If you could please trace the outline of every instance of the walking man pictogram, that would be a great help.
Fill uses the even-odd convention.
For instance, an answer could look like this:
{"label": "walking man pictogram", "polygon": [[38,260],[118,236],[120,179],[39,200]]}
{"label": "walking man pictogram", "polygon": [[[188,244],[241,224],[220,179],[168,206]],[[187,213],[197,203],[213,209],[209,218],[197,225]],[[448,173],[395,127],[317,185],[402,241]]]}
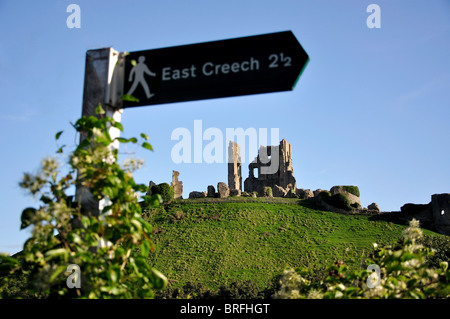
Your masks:
{"label": "walking man pictogram", "polygon": [[155,95],[151,93],[149,88],[145,80],[144,75],[147,74],[151,76],[156,76],[156,74],[150,71],[147,66],[148,65],[144,64],[145,58],[144,56],[140,56],[138,60],[140,61],[131,69],[128,80],[129,82],[133,81],[133,74],[134,76],[134,81],[130,89],[127,94],[131,96],[137,87],[139,83],[140,84],[141,84],[144,90],[148,100],[150,98]]}

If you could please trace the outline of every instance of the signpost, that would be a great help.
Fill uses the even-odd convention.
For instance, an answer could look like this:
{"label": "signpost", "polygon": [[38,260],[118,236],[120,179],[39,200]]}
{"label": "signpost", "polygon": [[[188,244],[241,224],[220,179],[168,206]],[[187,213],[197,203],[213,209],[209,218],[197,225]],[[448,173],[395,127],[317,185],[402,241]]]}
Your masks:
{"label": "signpost", "polygon": [[125,60],[123,84],[123,94],[135,97],[136,101],[123,101],[123,108],[131,107],[215,98],[292,90],[309,59],[307,54],[291,31],[275,33],[165,48],[132,52],[126,55]]}

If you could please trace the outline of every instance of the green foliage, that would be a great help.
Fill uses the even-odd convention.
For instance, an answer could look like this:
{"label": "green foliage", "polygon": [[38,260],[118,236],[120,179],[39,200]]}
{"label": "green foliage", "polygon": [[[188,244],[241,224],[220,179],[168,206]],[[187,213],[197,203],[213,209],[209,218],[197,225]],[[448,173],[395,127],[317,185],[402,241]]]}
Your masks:
{"label": "green foliage", "polygon": [[328,191],[323,191],[319,193],[319,197],[326,202],[328,201],[331,196],[331,193]]}
{"label": "green foliage", "polygon": [[[319,195],[322,200],[328,204],[334,207],[346,210],[352,210],[352,208],[360,208],[360,205],[356,204],[350,205],[350,202],[347,196],[341,193],[336,193],[338,194],[333,195],[328,191],[322,191]],[[345,191],[358,197],[360,197],[359,187],[355,186],[341,186]]]}
{"label": "green foliage", "polygon": [[248,280],[242,281],[234,281],[228,285],[221,285],[217,294],[216,298],[221,299],[260,299],[264,297],[263,293],[256,284],[252,281]]}
{"label": "green foliage", "polygon": [[319,285],[314,285],[306,277],[304,272],[300,269],[295,270],[291,269],[285,270],[281,279],[281,287],[273,297],[280,298],[306,298],[310,299],[317,298],[354,298],[399,299],[450,298],[450,274],[447,261],[440,262],[439,267],[433,267],[426,260],[435,253],[430,249],[418,243],[423,237],[418,221],[412,220],[409,227],[404,230],[402,238],[394,245],[390,245],[380,248],[375,244],[371,257],[366,260],[366,265],[375,265],[379,267],[380,271],[379,275],[366,269],[351,272],[346,264],[339,261],[329,268],[329,276]]}
{"label": "green foliage", "polygon": [[344,194],[338,193],[339,194],[332,195],[330,198],[329,204],[335,207],[347,210],[351,210],[350,202],[348,198]]}
{"label": "green foliage", "polygon": [[215,291],[210,290],[206,285],[200,282],[192,282],[188,281],[184,286],[180,287],[174,287],[170,285],[166,289],[156,292],[156,298],[159,299],[211,299],[216,297]]}
{"label": "green foliage", "polygon": [[272,197],[272,188],[270,187],[265,187],[264,190],[264,196],[268,197]]}
{"label": "green foliage", "polygon": [[360,197],[360,192],[358,186],[343,186],[343,187],[345,191],[358,197]]}
{"label": "green foliage", "polygon": [[151,190],[152,194],[159,194],[162,198],[163,202],[168,202],[174,199],[174,190],[172,186],[171,186],[167,183],[162,183],[157,185],[152,186]]}
{"label": "green foliage", "polygon": [[348,198],[344,194],[340,193],[333,195],[331,195],[331,193],[327,191],[322,191],[319,195],[322,200],[328,204],[334,207],[350,211],[351,209],[352,211],[352,207]]}
{"label": "green foliage", "polygon": [[433,248],[434,254],[427,257],[427,263],[430,267],[434,268],[438,268],[442,262],[450,262],[450,236],[435,236],[425,235],[424,237],[418,240],[418,243],[424,245],[424,247]]}
{"label": "green foliage", "polygon": [[286,197],[291,198],[299,198],[299,197],[296,193],[294,188],[290,188],[288,192]]}
{"label": "green foliage", "polygon": [[228,284],[222,284],[219,288],[215,290],[200,282],[192,283],[194,282],[187,282],[184,286],[176,288],[170,287],[157,293],[155,298],[162,299],[236,299],[261,299],[265,297],[270,297],[270,295],[266,295],[266,291],[259,288],[254,282],[247,280],[242,281],[238,280],[239,281],[234,281]]}
{"label": "green foliage", "polygon": [[0,274],[0,299],[13,299],[11,298],[20,299],[42,299],[47,297],[47,294],[43,293],[39,293],[33,292],[27,275],[20,271],[19,271],[14,274],[7,276],[3,275],[2,277]]}
{"label": "green foliage", "polygon": [[[0,270],[10,275],[2,277],[2,283],[0,290],[3,296],[21,296],[6,287],[18,279],[26,281],[31,293],[41,294],[54,297],[109,298],[150,298],[154,296],[153,290],[165,287],[167,282],[166,277],[147,263],[146,259],[154,247],[151,237],[153,228],[141,215],[141,208],[135,196],[136,192],[146,192],[146,185],[135,183],[132,172],[138,166],[138,161],[131,161],[122,169],[117,162],[118,151],[110,146],[114,141],[107,130],[112,126],[122,131],[122,125],[111,118],[103,116],[104,111],[100,104],[97,109],[98,116],[82,117],[75,123],[74,128],[82,137],[82,141],[68,157],[68,167],[63,173],[58,158],[48,157],[42,160],[41,166],[36,174],[25,173],[19,185],[41,201],[39,208],[26,208],[21,215],[21,228],[31,227],[31,237],[26,241],[19,257],[1,257]],[[81,288],[69,288],[66,281],[71,272],[67,272],[70,264],[78,265],[81,273]],[[91,196],[94,203],[92,207],[85,205],[81,206],[80,198],[74,198],[66,193],[75,185],[82,190],[78,196],[85,198]],[[159,204],[158,197],[150,198],[146,195],[145,201]],[[139,143],[135,138],[127,139],[121,138],[121,142]],[[141,146],[149,150],[144,133]],[[97,201],[104,203],[102,211],[97,211]],[[63,132],[58,132],[55,137],[59,138]],[[25,286],[20,280],[17,284]]]}

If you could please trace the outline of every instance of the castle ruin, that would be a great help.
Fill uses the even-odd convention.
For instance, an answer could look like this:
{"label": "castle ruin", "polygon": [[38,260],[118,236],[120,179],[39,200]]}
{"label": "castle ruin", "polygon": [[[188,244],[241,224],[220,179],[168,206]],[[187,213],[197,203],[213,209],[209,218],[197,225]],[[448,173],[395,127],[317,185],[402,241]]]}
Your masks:
{"label": "castle ruin", "polygon": [[[244,191],[248,193],[256,192],[262,196],[266,187],[274,188],[278,186],[284,189],[296,189],[296,180],[293,175],[292,152],[292,147],[290,143],[283,139],[278,146],[261,146],[259,150],[258,155],[249,165],[249,177],[244,182]],[[230,141],[228,152],[229,153],[228,174],[228,180],[230,189],[237,189],[242,185],[240,149],[238,144]]]}

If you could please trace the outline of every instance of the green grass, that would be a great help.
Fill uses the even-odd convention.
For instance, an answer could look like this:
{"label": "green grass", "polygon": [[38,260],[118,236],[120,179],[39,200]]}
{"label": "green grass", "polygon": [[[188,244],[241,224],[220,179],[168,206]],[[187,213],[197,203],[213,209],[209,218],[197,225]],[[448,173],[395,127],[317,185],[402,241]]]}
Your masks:
{"label": "green grass", "polygon": [[[380,245],[392,243],[400,238],[402,231],[406,226],[382,220],[376,220],[370,215],[346,215],[314,209],[307,205],[307,201],[281,198],[246,198],[236,197],[225,200],[207,198],[195,200],[187,200],[175,201],[161,208],[146,211],[146,217],[154,227],[154,240],[156,249],[149,259],[150,263],[168,277],[173,287],[182,287],[186,282],[201,283],[214,290],[223,284],[228,284],[234,281],[252,280],[260,289],[269,287],[273,279],[288,267],[305,267],[313,270],[318,279],[326,274],[326,268],[338,259],[346,262],[352,268],[357,269],[365,265],[360,264],[372,249],[372,244],[376,242]],[[435,234],[425,230],[425,234]]]}

